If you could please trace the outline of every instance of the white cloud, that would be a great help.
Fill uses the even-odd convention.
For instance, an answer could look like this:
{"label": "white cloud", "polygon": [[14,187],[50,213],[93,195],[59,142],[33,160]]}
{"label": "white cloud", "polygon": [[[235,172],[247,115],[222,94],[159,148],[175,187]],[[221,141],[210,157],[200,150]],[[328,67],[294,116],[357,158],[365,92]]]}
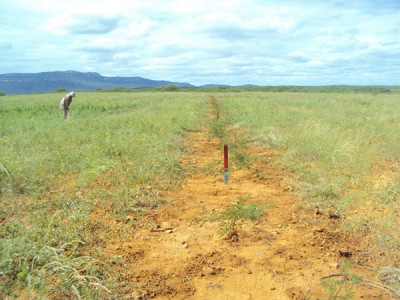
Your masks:
{"label": "white cloud", "polygon": [[[174,0],[170,1],[156,0],[57,0],[1,0],[0,15],[3,21],[1,29],[0,53],[7,51],[7,64],[0,65],[0,72],[37,71],[73,69],[96,71],[102,74],[121,76],[139,76],[158,79],[186,81],[195,84],[213,83],[242,84],[248,83],[263,84],[312,84],[341,82],[347,75],[354,83],[363,82],[366,73],[369,78],[384,78],[390,84],[398,82],[399,59],[397,54],[400,46],[397,38],[400,33],[400,11],[393,1],[379,6],[370,1],[334,2],[323,2],[315,0],[299,1],[291,0],[283,2],[256,0]],[[16,22],[21,18],[25,22]],[[374,72],[380,76],[371,76]]]}
{"label": "white cloud", "polygon": [[112,31],[118,27],[119,19],[116,17],[107,17],[91,15],[78,15],[64,14],[59,16],[48,19],[44,27],[46,31],[52,32],[56,34],[62,35],[73,34],[105,34]]}
{"label": "white cloud", "polygon": [[152,20],[148,18],[144,18],[139,20],[135,19],[132,21],[130,23],[126,28],[120,29],[120,33],[121,35],[130,36],[139,36],[147,34],[158,25],[159,25],[159,22]]}

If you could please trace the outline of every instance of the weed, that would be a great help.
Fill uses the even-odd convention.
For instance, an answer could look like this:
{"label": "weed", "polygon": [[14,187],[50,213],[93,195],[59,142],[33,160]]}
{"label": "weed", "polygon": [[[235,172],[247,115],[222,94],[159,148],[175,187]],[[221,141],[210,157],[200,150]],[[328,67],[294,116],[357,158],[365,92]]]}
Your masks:
{"label": "weed", "polygon": [[116,192],[118,200],[114,201],[113,205],[113,209],[115,213],[125,216],[131,213],[140,214],[146,210],[153,209],[157,208],[166,203],[166,199],[162,198],[157,191],[155,191],[150,187],[145,188],[133,189],[122,188]]}
{"label": "weed", "polygon": [[57,247],[46,245],[42,247],[38,244],[24,236],[7,239],[2,239],[0,243],[0,251],[1,255],[0,268],[2,276],[5,280],[0,283],[3,292],[0,295],[11,295],[16,285],[21,289],[26,285],[30,291],[35,291],[45,295],[56,293],[65,297],[70,297],[74,294],[79,294],[86,297],[100,295],[95,287],[102,287],[104,291],[108,291],[101,283],[102,276],[95,264],[95,261],[89,257],[76,255],[75,251],[81,242],[77,240],[66,243]]}
{"label": "weed", "polygon": [[211,120],[209,124],[209,132],[211,137],[215,138],[224,139],[226,133],[225,132],[225,124],[223,121],[219,120]]}
{"label": "weed", "polygon": [[251,197],[249,196],[245,197],[239,197],[239,200],[231,205],[228,209],[223,212],[218,214],[214,212],[210,217],[210,221],[220,221],[220,228],[219,233],[221,237],[230,231],[234,231],[240,223],[246,220],[249,220],[253,222],[257,221],[263,214],[265,209],[268,207],[266,204],[247,204],[247,200]]}
{"label": "weed", "polygon": [[356,285],[360,284],[363,280],[362,278],[355,274],[350,274],[348,270],[352,267],[350,263],[347,262],[343,264],[340,274],[335,274],[324,277],[321,281],[321,285],[326,288],[328,295],[328,300],[346,300],[353,299],[354,295],[353,289]]}
{"label": "weed", "polygon": [[372,283],[371,281],[371,284],[381,288],[387,292],[394,300],[394,295],[395,295],[400,298],[400,268],[392,267],[383,267],[379,272],[378,276],[379,280],[384,284],[380,284]]}
{"label": "weed", "polygon": [[226,123],[225,118],[221,118],[221,110],[219,101],[217,101],[215,97],[211,96],[209,99],[210,112],[212,116],[212,119],[208,122],[209,130],[208,128],[209,135],[213,138],[217,138],[221,140],[221,144],[223,144],[225,139],[226,133]]}

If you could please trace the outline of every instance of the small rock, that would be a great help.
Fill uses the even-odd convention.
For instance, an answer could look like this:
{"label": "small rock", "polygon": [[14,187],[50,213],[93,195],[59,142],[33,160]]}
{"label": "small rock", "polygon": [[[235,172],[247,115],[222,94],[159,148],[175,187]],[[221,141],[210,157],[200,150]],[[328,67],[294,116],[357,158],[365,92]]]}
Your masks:
{"label": "small rock", "polygon": [[129,223],[129,222],[134,220],[134,217],[130,216],[127,216],[125,222],[125,223]]}
{"label": "small rock", "polygon": [[315,226],[315,228],[314,226],[312,230],[314,231],[312,232],[324,232],[325,230],[325,229],[321,227]]}
{"label": "small rock", "polygon": [[331,208],[329,209],[328,209],[326,213],[328,217],[332,219],[336,219],[340,218],[340,215]]}
{"label": "small rock", "polygon": [[164,229],[165,227],[165,229],[168,228],[172,228],[171,224],[168,222],[162,222],[160,226],[160,228]]}
{"label": "small rock", "polygon": [[339,254],[340,256],[348,258],[352,256],[352,252],[351,252],[347,250],[339,250]]}
{"label": "small rock", "polygon": [[317,215],[322,215],[323,214],[319,208],[316,208],[314,212],[316,216]]}
{"label": "small rock", "polygon": [[339,269],[340,265],[336,262],[334,263],[333,264],[332,262],[331,267],[335,269]]}
{"label": "small rock", "polygon": [[202,268],[202,274],[207,275],[216,275],[216,271],[212,268],[208,266],[206,266]]}
{"label": "small rock", "polygon": [[182,248],[188,248],[188,244],[185,242],[182,243]]}
{"label": "small rock", "polygon": [[138,291],[134,291],[131,293],[131,297],[134,299],[139,299],[140,297],[140,293]]}

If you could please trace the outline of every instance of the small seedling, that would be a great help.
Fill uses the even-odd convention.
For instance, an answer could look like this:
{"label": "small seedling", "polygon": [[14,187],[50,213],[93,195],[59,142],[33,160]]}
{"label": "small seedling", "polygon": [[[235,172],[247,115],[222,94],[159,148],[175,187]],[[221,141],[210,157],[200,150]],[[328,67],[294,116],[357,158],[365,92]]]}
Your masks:
{"label": "small seedling", "polygon": [[321,285],[327,289],[328,295],[328,300],[347,300],[355,298],[354,297],[353,287],[359,284],[364,280],[356,274],[350,274],[349,271],[351,264],[347,262],[343,264],[340,274],[335,274],[327,276],[321,279]]}
{"label": "small seedling", "polygon": [[230,232],[235,231],[240,222],[247,220],[254,222],[258,220],[263,214],[264,210],[268,206],[265,204],[255,204],[255,203],[247,205],[247,200],[251,197],[249,196],[244,198],[239,196],[239,200],[231,205],[227,210],[217,216],[213,216],[213,220],[217,220],[221,221],[220,226],[219,234],[222,236]]}

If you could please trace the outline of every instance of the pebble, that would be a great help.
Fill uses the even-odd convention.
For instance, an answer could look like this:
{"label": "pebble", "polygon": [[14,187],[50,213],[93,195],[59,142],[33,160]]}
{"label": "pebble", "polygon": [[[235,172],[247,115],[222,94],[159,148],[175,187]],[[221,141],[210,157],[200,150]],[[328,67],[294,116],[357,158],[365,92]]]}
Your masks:
{"label": "pebble", "polygon": [[205,275],[216,275],[216,271],[212,268],[208,266],[206,266],[202,268],[202,273],[203,277]]}
{"label": "pebble", "polygon": [[172,228],[171,224],[168,222],[162,222],[160,226],[160,228]]}
{"label": "pebble", "polygon": [[339,269],[340,265],[337,263],[332,263],[331,266],[332,267],[335,269]]}

